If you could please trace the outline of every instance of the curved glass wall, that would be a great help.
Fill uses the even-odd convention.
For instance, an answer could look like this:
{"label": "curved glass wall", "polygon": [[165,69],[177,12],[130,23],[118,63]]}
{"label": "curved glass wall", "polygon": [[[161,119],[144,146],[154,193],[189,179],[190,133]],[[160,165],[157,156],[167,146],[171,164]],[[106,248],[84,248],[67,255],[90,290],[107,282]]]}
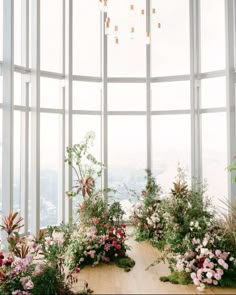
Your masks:
{"label": "curved glass wall", "polygon": [[[225,168],[232,157],[232,149],[235,139],[229,136],[232,127],[229,122],[230,118],[228,104],[234,100],[234,71],[228,71],[234,61],[224,57],[236,47],[234,43],[225,42],[230,32],[235,31],[235,23],[228,13],[231,9],[235,10],[234,1],[229,1],[225,8],[225,1],[201,0],[181,0],[131,1],[137,11],[145,10],[145,15],[130,19],[129,4],[126,0],[113,0],[109,5],[109,14],[113,25],[119,24],[119,44],[115,43],[113,37],[105,34],[104,21],[107,15],[99,11],[97,0],[0,0],[0,118],[3,123],[0,133],[0,203],[5,213],[12,209],[19,210],[27,221],[24,230],[34,232],[40,227],[59,223],[68,219],[76,205],[65,199],[64,193],[73,184],[73,174],[64,164],[65,147],[81,140],[87,131],[95,130],[96,138],[93,150],[97,159],[103,161],[106,167],[103,177],[103,185],[114,187],[123,183],[140,192],[145,184],[144,171],[147,167],[152,170],[164,192],[168,191],[174,179],[178,161],[190,176],[208,180],[208,193],[215,205],[219,205],[222,198],[228,196],[230,184]],[[127,191],[120,189],[116,196],[125,207],[129,207]],[[151,34],[150,44],[146,44],[146,31],[150,28]],[[134,38],[130,38],[130,26],[135,27]],[[157,18],[151,14],[154,7],[157,11]],[[160,21],[162,30],[156,29]],[[2,200],[2,194],[10,196]],[[2,176],[2,168],[6,173]]]}

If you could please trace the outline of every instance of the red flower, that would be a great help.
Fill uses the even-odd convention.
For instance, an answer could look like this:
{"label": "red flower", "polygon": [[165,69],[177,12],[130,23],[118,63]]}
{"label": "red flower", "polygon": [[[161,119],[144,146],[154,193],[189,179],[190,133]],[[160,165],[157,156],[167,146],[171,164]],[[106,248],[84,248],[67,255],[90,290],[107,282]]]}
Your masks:
{"label": "red flower", "polygon": [[122,224],[121,226],[122,228],[126,228],[126,224]]}
{"label": "red flower", "polygon": [[74,269],[76,273],[79,273],[80,271],[80,267],[79,269],[78,264],[76,264],[75,269]]}
{"label": "red flower", "polygon": [[110,258],[109,257],[105,257],[104,260],[104,262],[109,263],[110,262]]}

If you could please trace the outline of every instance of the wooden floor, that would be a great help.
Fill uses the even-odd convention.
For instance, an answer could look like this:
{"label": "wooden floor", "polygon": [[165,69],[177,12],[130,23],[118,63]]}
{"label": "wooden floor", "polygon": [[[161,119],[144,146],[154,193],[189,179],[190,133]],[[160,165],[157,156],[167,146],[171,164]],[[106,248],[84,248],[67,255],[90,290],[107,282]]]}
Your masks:
{"label": "wooden floor", "polygon": [[[175,285],[168,283],[164,283],[159,280],[159,277],[169,273],[167,265],[162,263],[153,267],[146,271],[145,270],[158,256],[158,250],[153,248],[148,242],[137,242],[131,237],[128,242],[128,243],[132,248],[128,255],[135,260],[136,264],[132,270],[128,273],[114,265],[106,265],[102,264],[95,267],[86,266],[79,274],[77,278],[87,281],[91,289],[94,290],[94,294],[201,294],[199,293],[208,294],[236,294],[236,289],[209,287],[203,292],[197,292],[195,285],[182,286],[184,285]],[[81,283],[79,281],[77,288],[80,289]]]}

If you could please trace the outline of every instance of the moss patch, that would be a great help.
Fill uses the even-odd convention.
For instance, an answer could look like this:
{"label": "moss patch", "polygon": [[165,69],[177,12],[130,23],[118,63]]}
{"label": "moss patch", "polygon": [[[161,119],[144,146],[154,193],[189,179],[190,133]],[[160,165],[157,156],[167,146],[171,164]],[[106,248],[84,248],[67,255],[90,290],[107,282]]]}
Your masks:
{"label": "moss patch", "polygon": [[125,258],[120,258],[115,261],[115,264],[119,267],[124,269],[124,271],[128,272],[132,269],[130,268],[133,268],[135,264],[135,262],[132,258],[128,257],[123,257]]}

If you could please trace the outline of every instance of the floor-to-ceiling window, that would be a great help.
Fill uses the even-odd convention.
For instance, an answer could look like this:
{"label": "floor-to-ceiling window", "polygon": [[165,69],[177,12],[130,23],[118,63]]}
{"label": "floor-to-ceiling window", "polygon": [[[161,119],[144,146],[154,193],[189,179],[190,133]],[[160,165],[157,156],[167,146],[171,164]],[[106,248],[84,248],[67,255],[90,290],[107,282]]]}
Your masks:
{"label": "floor-to-ceiling window", "polygon": [[[208,181],[208,193],[215,205],[219,205],[221,199],[227,196],[227,145],[233,138],[227,138],[227,113],[226,109],[227,91],[225,25],[225,0],[201,0],[155,0],[138,1],[114,0],[108,2],[108,12],[100,12],[97,0],[0,0],[0,118],[1,122],[0,139],[0,167],[7,166],[7,159],[11,159],[7,173],[9,181],[3,184],[9,193],[8,197],[2,197],[2,168],[0,174],[0,204],[8,204],[3,208],[18,210],[26,218],[39,220],[38,227],[56,224],[65,219],[65,194],[67,178],[71,178],[68,184],[73,185],[74,175],[66,170],[63,162],[66,145],[78,143],[88,131],[94,131],[96,137],[92,150],[98,160],[103,160],[106,168],[101,183],[119,189],[114,197],[121,201],[125,208],[129,208],[129,197],[123,183],[140,193],[145,183],[145,169],[149,167],[166,194],[175,178],[178,161],[190,178],[197,175]],[[25,230],[31,230],[31,222],[27,222]],[[3,39],[4,32],[13,38]],[[8,152],[6,145],[10,143],[13,148]],[[78,199],[72,203],[75,210]],[[147,40],[147,30],[151,34]],[[31,214],[37,211],[36,217]]]}

